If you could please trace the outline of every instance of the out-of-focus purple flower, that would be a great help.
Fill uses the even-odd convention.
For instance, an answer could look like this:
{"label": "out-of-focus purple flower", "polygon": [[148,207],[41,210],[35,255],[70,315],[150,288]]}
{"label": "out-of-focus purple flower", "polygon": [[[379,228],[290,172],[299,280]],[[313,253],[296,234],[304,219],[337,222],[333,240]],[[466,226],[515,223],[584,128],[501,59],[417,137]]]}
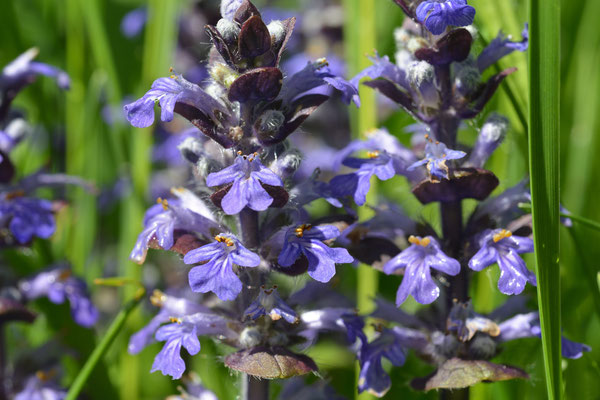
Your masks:
{"label": "out-of-focus purple flower", "polygon": [[23,138],[31,132],[32,128],[23,118],[18,117],[6,122],[3,130],[0,130],[0,151],[5,154],[9,154],[17,144],[19,144]]}
{"label": "out-of-focus purple flower", "polygon": [[427,236],[423,238],[410,236],[409,241],[411,245],[386,263],[382,270],[387,274],[391,274],[400,269],[404,269],[404,276],[401,284],[397,292],[396,303],[399,307],[411,294],[420,304],[429,304],[436,300],[439,296],[440,291],[431,277],[431,268],[453,276],[460,272],[460,263],[456,260],[446,255],[441,249],[437,241],[432,236]]}
{"label": "out-of-focus purple flower", "polygon": [[376,175],[380,180],[384,181],[390,179],[395,175],[395,171],[392,157],[385,152],[376,151],[368,153],[368,159],[346,158],[342,163],[349,167],[359,169],[353,173],[336,176],[330,182],[330,186],[334,197],[354,196],[353,197],[357,205],[364,205],[367,194],[370,188],[370,182],[373,175]]}
{"label": "out-of-focus purple flower", "polygon": [[56,80],[58,86],[62,89],[68,89],[70,86],[70,80],[68,75],[63,71],[57,68],[44,63],[34,62],[33,59],[38,55],[39,51],[37,48],[31,48],[19,56],[14,60],[3,68],[0,78],[0,90],[4,91],[11,90],[17,90],[30,83],[39,75],[43,75],[48,76]]}
{"label": "out-of-focus purple flower", "polygon": [[125,15],[121,21],[120,28],[123,35],[128,38],[132,38],[139,35],[142,31],[147,21],[147,11],[146,7],[139,7],[129,12]]}
{"label": "out-of-focus purple flower", "polygon": [[307,347],[314,343],[320,333],[329,332],[339,332],[345,334],[350,344],[355,344],[356,340],[359,339],[361,344],[366,343],[367,339],[363,331],[364,325],[364,320],[353,310],[347,308],[337,307],[328,307],[304,312],[300,315],[301,325],[301,329],[299,335],[307,339]]}
{"label": "out-of-focus purple flower", "polygon": [[507,189],[499,195],[495,197],[487,199],[478,206],[471,219],[476,220],[488,217],[494,221],[497,226],[506,226],[516,218],[524,214],[523,210],[519,208],[519,203],[530,202],[529,187],[529,183],[528,179],[524,179],[515,185]]}
{"label": "out-of-focus purple flower", "polygon": [[[536,337],[541,338],[541,330],[539,318],[539,313],[536,311],[525,314],[519,314],[499,324],[501,333],[498,339],[502,342],[523,338],[532,337]],[[585,344],[571,341],[563,336],[561,338],[561,351],[564,358],[576,359],[581,357],[583,353],[591,351],[591,347]]]}
{"label": "out-of-focus purple flower", "polygon": [[275,321],[282,318],[292,324],[298,322],[298,317],[295,311],[281,299],[277,292],[277,286],[268,289],[263,285],[261,288],[257,297],[244,312],[244,317],[248,317],[254,320],[262,316],[268,316]]}
{"label": "out-of-focus purple flower", "polygon": [[501,31],[498,35],[481,53],[477,59],[477,66],[480,72],[482,72],[495,63],[500,59],[516,50],[523,52],[527,50],[529,37],[528,32],[528,24],[526,23],[523,31],[522,32],[522,40],[519,42],[512,42],[510,36],[506,37]]}
{"label": "out-of-focus purple flower", "polygon": [[425,0],[417,6],[416,13],[417,20],[424,24],[429,31],[436,35],[442,34],[448,26],[467,26],[472,24],[476,12],[474,8],[468,5],[466,0]]}
{"label": "out-of-focus purple flower", "polygon": [[495,113],[493,113],[488,118],[482,127],[476,142],[471,152],[468,161],[464,165],[477,168],[482,168],[487,160],[500,144],[503,140],[509,128],[509,120],[505,117]]}
{"label": "out-of-focus purple flower", "polygon": [[221,234],[215,237],[215,242],[206,245],[189,252],[183,257],[186,264],[206,263],[192,268],[189,273],[189,283],[193,291],[205,293],[212,291],[223,301],[235,299],[242,289],[242,283],[233,270],[233,264],[248,267],[257,267],[260,263],[260,257],[243,246],[237,238],[230,234]]}
{"label": "out-of-focus purple flower", "polygon": [[161,143],[154,146],[152,155],[153,161],[163,162],[171,166],[177,166],[186,165],[186,161],[182,156],[181,152],[178,146],[188,138],[194,138],[198,137],[198,130],[195,128],[191,128],[179,133],[171,134],[167,133],[167,137]]}
{"label": "out-of-focus purple flower", "polygon": [[26,381],[25,386],[22,391],[15,395],[14,400],[62,400],[67,396],[67,391],[60,387],[54,382],[50,378],[46,373],[40,371],[34,376],[29,377]]}
{"label": "out-of-focus purple flower", "polygon": [[406,359],[406,351],[400,337],[392,330],[388,329],[384,329],[376,339],[362,347],[359,355],[359,359],[361,367],[359,376],[358,387],[359,394],[366,390],[366,391],[378,397],[384,396],[391,387],[391,380],[389,376],[382,367],[382,360],[385,356],[394,366],[399,366],[403,365]]}
{"label": "out-of-focus purple flower", "polygon": [[[562,217],[561,215],[560,220],[563,225],[568,228],[572,227],[573,223],[571,218],[563,216]],[[559,209],[560,213],[567,215],[569,215],[572,213],[560,204],[559,205]]]}
{"label": "out-of-focus purple flower", "polygon": [[168,375],[175,379],[180,379],[185,369],[185,363],[180,353],[182,345],[187,350],[190,355],[196,355],[200,350],[200,343],[197,336],[196,327],[194,324],[185,323],[179,321],[160,327],[156,333],[156,340],[166,342],[162,350],[155,357],[152,367],[151,372],[160,371],[164,376]]}
{"label": "out-of-focus purple flower", "polygon": [[210,237],[212,231],[221,229],[212,213],[200,199],[191,192],[183,188],[176,188],[171,191],[178,198],[171,201],[159,198],[158,203],[147,210],[143,222],[144,229],[139,235],[136,243],[130,255],[130,259],[139,264],[144,262],[149,244],[152,239],[156,239],[161,248],[168,250],[174,245],[174,230],[179,229],[200,233],[206,237]]}
{"label": "out-of-focus purple flower", "polygon": [[318,380],[307,385],[302,377],[294,377],[296,378],[286,379],[282,390],[279,396],[280,399],[293,400],[346,400],[346,398],[336,394],[335,390],[330,386],[329,386],[325,380]]}
{"label": "out-of-focus purple flower", "polygon": [[335,274],[335,263],[352,263],[354,259],[346,249],[329,247],[323,241],[334,239],[340,235],[339,229],[333,225],[315,226],[304,224],[297,227],[290,227],[285,234],[283,246],[278,258],[278,262],[281,267],[290,267],[301,255],[305,256],[308,262],[308,274],[314,279],[321,282],[328,282]]}
{"label": "out-of-focus purple flower", "polygon": [[440,179],[444,178],[449,179],[449,169],[446,163],[449,160],[461,159],[467,154],[462,151],[448,149],[444,143],[431,140],[430,138],[425,149],[425,158],[412,164],[407,168],[409,171],[413,170],[422,165],[426,165],[428,171],[431,176]]}
{"label": "out-of-focus purple flower", "polygon": [[480,271],[489,266],[496,263],[500,266],[501,274],[498,283],[498,287],[501,292],[508,295],[519,294],[523,291],[527,282],[535,286],[536,284],[536,278],[534,273],[528,270],[525,263],[519,254],[533,252],[534,248],[532,239],[525,237],[513,236],[511,232],[505,229],[497,229],[493,230],[488,230],[483,233],[479,241],[479,249],[469,262],[469,267],[476,271]]}
{"label": "out-of-focus purple flower", "polygon": [[205,92],[197,85],[190,82],[181,76],[173,76],[166,78],[160,78],[154,81],[149,91],[141,98],[132,103],[125,105],[124,109],[127,119],[134,127],[143,128],[152,125],[154,121],[154,104],[159,101],[161,108],[161,121],[166,122],[173,120],[176,103],[184,103],[195,107],[209,117],[213,117],[216,110],[227,114],[227,111],[221,103]]}
{"label": "out-of-focus purple flower", "polygon": [[206,179],[206,184],[210,187],[233,183],[231,187],[221,201],[221,205],[225,213],[231,215],[239,213],[246,206],[256,211],[264,211],[273,203],[273,199],[267,192],[263,186],[263,184],[274,186],[283,186],[283,182],[280,177],[262,164],[257,153],[249,156],[239,155],[231,166],[225,168],[221,171],[209,174]]}
{"label": "out-of-focus purple flower", "polygon": [[234,15],[237,10],[241,5],[243,2],[243,0],[223,0],[221,1],[220,10],[221,16],[225,19],[229,20],[233,20]]}
{"label": "out-of-focus purple flower", "polygon": [[19,289],[23,295],[28,300],[33,300],[40,297],[46,297],[52,302],[56,304],[61,304],[68,300],[70,304],[71,314],[75,322],[80,325],[86,327],[90,327],[94,325],[98,318],[99,314],[89,297],[87,286],[82,280],[71,275],[71,271],[63,267],[57,267],[42,272],[34,276],[19,283]]}
{"label": "out-of-focus purple flower", "polygon": [[178,395],[169,396],[166,400],[218,400],[217,396],[210,390],[205,387],[201,382],[198,376],[194,373],[190,372],[183,379],[186,387],[178,387],[178,389],[182,394]]}
{"label": "out-of-focus purple flower", "polygon": [[30,241],[34,236],[45,239],[49,238],[55,232],[55,221],[52,208],[52,203],[48,200],[30,197],[23,197],[17,196],[9,198],[11,196],[7,195],[0,199],[0,221],[2,225],[8,223],[11,232],[20,244],[24,244]]}
{"label": "out-of-focus purple flower", "polygon": [[146,346],[154,341],[154,335],[157,329],[164,323],[169,322],[170,318],[181,318],[193,314],[201,312],[210,313],[210,310],[196,303],[185,298],[181,298],[166,294],[158,290],[154,290],[150,300],[155,307],[161,307],[159,311],[151,320],[147,325],[131,336],[128,346],[128,352],[131,354],[136,354],[143,350]]}

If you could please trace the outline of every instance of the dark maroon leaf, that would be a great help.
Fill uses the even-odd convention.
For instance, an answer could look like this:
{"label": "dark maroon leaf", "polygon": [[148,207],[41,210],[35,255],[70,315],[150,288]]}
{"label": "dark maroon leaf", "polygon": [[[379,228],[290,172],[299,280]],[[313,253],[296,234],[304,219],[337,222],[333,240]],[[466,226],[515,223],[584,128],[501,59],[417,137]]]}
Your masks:
{"label": "dark maroon leaf", "polygon": [[426,204],[433,202],[452,202],[467,198],[483,200],[498,186],[499,182],[497,177],[491,172],[483,169],[469,168],[458,168],[450,172],[450,179],[443,179],[440,181],[434,181],[427,179],[419,183],[412,189],[413,193],[421,203]]}
{"label": "dark maroon leaf", "polygon": [[15,172],[15,168],[7,154],[1,151],[0,152],[0,183],[9,183],[14,176]]}
{"label": "dark maroon leaf", "polygon": [[194,235],[185,231],[177,230],[174,233],[174,242],[173,246],[169,249],[164,249],[159,245],[157,240],[155,236],[149,241],[148,246],[149,248],[161,250],[167,250],[172,251],[184,256],[190,251],[200,247],[208,243],[199,239]]}
{"label": "dark maroon leaf", "polygon": [[14,321],[21,321],[31,323],[35,320],[36,316],[35,314],[26,308],[23,304],[18,301],[11,298],[0,297],[0,325],[7,322]]}
{"label": "dark maroon leaf", "polygon": [[222,36],[214,26],[210,25],[206,25],[205,30],[210,39],[213,44],[215,49],[217,50],[224,60],[228,65],[235,68],[235,61],[231,52],[227,44]]}
{"label": "dark maroon leaf", "polygon": [[377,90],[384,95],[393,101],[400,105],[410,113],[414,114],[416,108],[410,96],[397,85],[394,83],[384,78],[379,78],[372,80],[363,82],[364,85],[368,86]]}
{"label": "dark maroon leaf", "polygon": [[199,129],[202,133],[215,141],[225,148],[231,148],[234,144],[233,140],[229,137],[219,132],[213,120],[201,111],[195,107],[185,103],[177,102],[175,106],[174,111],[188,120]]}
{"label": "dark maroon leaf", "polygon": [[527,373],[521,369],[504,365],[495,364],[488,361],[480,360],[465,360],[457,358],[453,358],[446,361],[431,375],[427,377],[414,379],[411,383],[414,389],[427,391],[435,389],[456,389],[468,387],[476,384],[480,382],[492,382],[516,379],[528,379],[529,377]]}
{"label": "dark maroon leaf", "polygon": [[271,36],[266,26],[260,16],[251,16],[243,25],[240,32],[238,40],[238,47],[241,57],[248,58],[260,56],[270,50],[271,46]]}
{"label": "dark maroon leaf", "polygon": [[234,17],[234,21],[235,21],[241,25],[253,16],[260,16],[260,13],[256,7],[248,0],[244,0],[241,5],[235,13]]}
{"label": "dark maroon leaf", "polygon": [[253,70],[243,74],[234,81],[229,90],[228,97],[230,101],[237,101],[243,103],[252,100],[259,100],[266,101],[273,100],[279,93],[281,89],[283,80],[283,76],[280,70],[274,67],[266,67]]}
{"label": "dark maroon leaf", "polygon": [[260,346],[250,349],[242,350],[228,355],[225,359],[225,365],[232,369],[260,378],[271,379],[284,379],[305,374],[319,370],[312,359],[307,356],[294,353],[284,348],[280,347],[269,348],[269,347]]}
{"label": "dark maroon leaf", "polygon": [[277,52],[276,65],[279,64],[282,54],[293,32],[295,26],[296,18],[292,17],[281,21],[284,27],[285,33],[285,37],[281,44],[276,48],[272,49]]}
{"label": "dark maroon leaf", "polygon": [[487,103],[492,97],[495,92],[504,79],[509,75],[515,72],[518,68],[509,68],[493,76],[483,85],[467,100],[469,104],[465,104],[463,107],[459,107],[458,113],[462,119],[467,119],[473,118],[481,112]]}
{"label": "dark maroon leaf", "polygon": [[297,276],[305,273],[308,269],[308,261],[306,257],[302,254],[292,265],[288,267],[284,267],[280,266],[277,262],[272,263],[272,268],[277,271],[284,274],[291,276]]}
{"label": "dark maroon leaf", "polygon": [[465,60],[468,56],[470,52],[472,41],[472,36],[465,28],[459,28],[451,31],[443,37],[436,43],[435,48],[423,48],[419,49],[415,52],[415,56],[418,60],[425,61],[433,65],[446,65],[452,62],[460,62]]}

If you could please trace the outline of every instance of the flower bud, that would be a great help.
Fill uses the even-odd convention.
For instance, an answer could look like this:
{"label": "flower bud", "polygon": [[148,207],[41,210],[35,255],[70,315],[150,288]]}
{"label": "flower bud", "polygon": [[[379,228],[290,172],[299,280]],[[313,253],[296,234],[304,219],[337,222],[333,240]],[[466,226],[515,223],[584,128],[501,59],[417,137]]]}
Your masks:
{"label": "flower bud", "polygon": [[435,71],[432,65],[425,61],[415,61],[410,64],[408,68],[408,80],[412,87],[420,93],[425,107],[433,108],[437,108],[439,101],[439,95],[434,83],[435,77]]}
{"label": "flower bud", "polygon": [[178,145],[178,149],[181,153],[182,157],[189,162],[193,164],[196,164],[202,156],[203,150],[203,144],[197,138],[191,137],[187,137]]}
{"label": "flower bud", "polygon": [[283,125],[285,121],[285,117],[281,111],[275,110],[267,110],[262,113],[256,121],[254,125],[254,129],[259,139],[262,141],[271,139],[275,137]]}
{"label": "flower bud", "polygon": [[216,28],[223,38],[227,43],[232,43],[236,41],[238,37],[240,30],[238,25],[232,21],[225,19],[220,19],[217,24]]}
{"label": "flower bud", "polygon": [[259,345],[262,339],[262,335],[258,328],[254,326],[250,326],[243,329],[240,334],[239,339],[240,345],[244,348],[251,348]]}
{"label": "flower bud", "polygon": [[275,20],[270,22],[267,26],[267,28],[271,36],[272,46],[279,45],[284,40],[286,35],[286,31],[282,22],[278,20]]}
{"label": "flower bud", "polygon": [[479,70],[476,65],[471,63],[465,62],[460,65],[460,67],[456,73],[455,84],[457,89],[462,95],[466,95],[474,91],[479,85],[481,80],[481,76]]}
{"label": "flower bud", "polygon": [[468,165],[478,168],[482,168],[487,160],[503,140],[509,127],[509,122],[507,118],[499,114],[493,113],[488,118],[481,129],[468,161]]}
{"label": "flower bud", "polygon": [[482,359],[487,360],[491,358],[495,355],[496,351],[496,343],[489,335],[485,334],[478,334],[469,342],[469,353],[473,358],[478,359]]}
{"label": "flower bud", "polygon": [[297,150],[293,149],[283,154],[283,155],[278,158],[270,165],[270,169],[284,180],[292,176],[296,171],[300,165],[302,158],[301,153]]}

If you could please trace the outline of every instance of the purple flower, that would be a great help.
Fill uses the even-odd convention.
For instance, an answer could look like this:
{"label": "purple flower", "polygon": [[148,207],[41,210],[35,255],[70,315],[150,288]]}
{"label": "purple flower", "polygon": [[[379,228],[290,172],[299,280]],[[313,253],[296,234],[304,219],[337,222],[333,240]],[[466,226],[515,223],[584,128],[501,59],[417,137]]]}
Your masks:
{"label": "purple flower", "polygon": [[478,168],[482,168],[487,160],[500,144],[503,140],[509,127],[509,120],[505,117],[495,113],[492,113],[488,118],[480,130],[479,135],[469,157],[468,161],[465,165]]}
{"label": "purple flower", "polygon": [[36,48],[31,48],[19,56],[14,60],[3,68],[0,78],[0,90],[6,91],[15,89],[18,90],[30,83],[39,75],[44,75],[54,78],[61,89],[68,89],[70,86],[70,80],[67,74],[63,71],[55,67],[46,64],[32,61],[40,51]]}
{"label": "purple flower", "polygon": [[268,289],[263,285],[261,288],[257,297],[244,312],[244,317],[249,317],[253,320],[266,315],[270,317],[274,321],[284,318],[290,324],[296,323],[298,319],[297,313],[281,299],[277,292],[277,286]]}
{"label": "purple flower", "polygon": [[457,275],[460,271],[460,265],[458,261],[447,256],[440,248],[439,244],[433,237],[429,236],[423,238],[410,236],[409,241],[411,245],[386,263],[383,268],[384,272],[389,275],[400,269],[404,269],[404,277],[400,286],[397,292],[396,301],[398,307],[411,295],[421,304],[429,304],[436,300],[439,296],[440,291],[431,277],[430,269],[432,268],[452,276]]}
{"label": "purple flower", "polygon": [[355,344],[357,338],[363,345],[367,340],[363,331],[364,325],[364,320],[352,309],[341,307],[327,307],[325,308],[303,312],[300,316],[301,324],[301,329],[298,334],[308,340],[307,341],[306,347],[312,345],[316,340],[319,334],[325,332],[339,332],[345,334],[350,344]]}
{"label": "purple flower", "polygon": [[[497,338],[502,342],[523,338],[532,337],[537,337],[541,338],[541,331],[539,319],[539,313],[537,311],[524,314],[519,314],[499,324],[501,335]],[[571,341],[563,336],[561,338],[561,351],[564,358],[576,359],[581,357],[583,353],[591,351],[591,347],[585,344]]]}
{"label": "purple flower", "polygon": [[205,293],[212,291],[223,301],[235,299],[242,289],[242,283],[233,270],[233,264],[246,267],[255,267],[259,265],[261,260],[258,255],[245,248],[237,238],[230,234],[221,234],[215,237],[215,242],[206,245],[189,252],[183,257],[186,264],[206,263],[192,268],[189,273],[189,284],[193,291]]}
{"label": "purple flower", "polygon": [[74,320],[77,324],[86,327],[91,327],[96,323],[99,314],[89,297],[86,284],[81,280],[72,276],[70,270],[62,267],[57,267],[40,273],[33,277],[19,283],[19,289],[23,295],[28,300],[33,300],[40,297],[46,297],[52,302],[56,304],[61,304],[68,300],[70,304],[71,313]]}
{"label": "purple flower", "polygon": [[498,283],[498,287],[501,292],[508,295],[519,294],[523,291],[527,282],[535,286],[536,284],[536,278],[533,272],[529,271],[519,254],[533,252],[534,248],[532,239],[525,237],[513,236],[510,231],[503,229],[497,229],[493,230],[488,230],[483,233],[479,241],[480,250],[473,256],[469,262],[469,267],[476,271],[480,271],[489,266],[496,263],[500,266],[501,274]]}
{"label": "purple flower", "polygon": [[150,300],[154,306],[160,307],[160,311],[151,320],[147,325],[131,336],[128,346],[128,352],[131,354],[136,354],[143,350],[148,345],[154,341],[154,334],[161,325],[169,321],[171,317],[178,318],[201,312],[210,313],[209,309],[185,298],[181,298],[166,294],[158,290],[154,290]]}
{"label": "purple flower", "polygon": [[328,282],[335,274],[335,263],[350,263],[354,261],[346,249],[330,247],[323,242],[327,240],[334,239],[340,235],[339,229],[333,225],[315,226],[304,224],[297,227],[290,227],[287,231],[285,235],[283,247],[277,261],[281,267],[290,267],[301,255],[305,256],[308,262],[308,274],[314,279],[321,282]]}
{"label": "purple flower", "polygon": [[28,242],[35,236],[45,239],[49,238],[55,231],[55,221],[52,209],[52,203],[48,200],[29,197],[11,196],[7,195],[0,199],[0,223],[5,224],[10,220],[8,225],[11,232],[20,244],[24,244]]}
{"label": "purple flower", "polygon": [[417,20],[425,24],[426,28],[432,33],[436,35],[442,34],[448,26],[466,26],[472,24],[476,12],[474,8],[468,5],[466,0],[425,0],[417,7],[416,12]]}
{"label": "purple flower", "polygon": [[163,348],[155,357],[152,367],[151,372],[160,371],[164,376],[168,375],[175,379],[180,379],[185,369],[185,363],[182,358],[180,353],[182,345],[187,350],[190,355],[196,355],[200,350],[200,344],[197,334],[195,325],[178,321],[161,327],[156,331],[156,340],[166,342]]}
{"label": "purple flower", "polygon": [[362,347],[359,356],[360,365],[361,367],[359,376],[358,387],[359,394],[366,390],[366,391],[378,397],[384,396],[391,387],[391,380],[389,376],[382,367],[382,360],[385,356],[394,366],[399,366],[403,365],[406,359],[406,351],[401,339],[393,330],[385,329],[376,339]]}
{"label": "purple flower", "polygon": [[495,63],[500,59],[516,50],[523,52],[527,50],[528,46],[528,24],[526,23],[523,31],[522,32],[522,40],[519,42],[512,42],[510,37],[505,37],[503,33],[499,32],[498,36],[481,52],[477,59],[477,66],[480,72],[482,72]]}
{"label": "purple flower", "polygon": [[220,10],[221,16],[225,19],[229,20],[233,20],[234,15],[237,10],[241,5],[243,2],[243,0],[223,0],[221,1]]}
{"label": "purple flower", "polygon": [[143,97],[132,103],[125,105],[124,109],[127,119],[134,127],[143,128],[152,125],[154,121],[154,104],[158,101],[161,107],[161,121],[166,122],[173,120],[176,103],[184,103],[195,107],[208,116],[212,118],[215,111],[226,113],[225,107],[218,101],[202,90],[199,86],[188,81],[181,76],[172,75],[170,78],[160,78],[154,81],[150,89]]}
{"label": "purple flower", "polygon": [[32,376],[27,379],[23,390],[15,395],[14,400],[62,400],[67,396],[67,391],[60,387],[54,382],[50,380],[46,373],[40,371],[34,376]]}
{"label": "purple flower", "polygon": [[129,12],[125,15],[121,21],[120,28],[123,35],[128,38],[133,38],[141,33],[147,21],[147,11],[146,7],[139,7]]}
{"label": "purple flower", "polygon": [[373,175],[376,175],[380,180],[384,181],[390,179],[395,175],[395,171],[392,157],[385,152],[374,151],[368,153],[368,159],[346,158],[343,162],[344,165],[353,168],[358,168],[358,171],[348,174],[340,175],[333,178],[330,182],[330,186],[334,197],[342,197],[352,195],[357,205],[364,205],[367,194],[370,188],[370,182]]}
{"label": "purple flower", "polygon": [[139,235],[136,243],[130,255],[130,259],[139,264],[144,262],[149,244],[152,239],[156,239],[161,248],[168,250],[174,245],[174,230],[179,229],[200,233],[209,238],[213,230],[221,228],[215,220],[211,212],[203,202],[191,192],[183,188],[175,188],[170,191],[179,198],[173,200],[157,199],[158,203],[147,210],[143,222],[144,229]]}
{"label": "purple flower", "polygon": [[426,164],[429,174],[433,177],[441,179],[445,178],[449,180],[449,169],[446,164],[447,160],[461,159],[467,154],[462,151],[448,149],[444,143],[429,139],[429,141],[425,148],[425,158],[412,164],[407,169],[411,171],[422,165]]}
{"label": "purple flower", "polygon": [[284,186],[281,178],[262,164],[257,154],[247,156],[239,155],[231,166],[225,168],[218,172],[209,174],[206,179],[207,186],[212,187],[232,183],[231,187],[221,201],[221,205],[225,213],[231,215],[239,213],[246,206],[256,211],[265,211],[271,204],[274,200],[267,192],[263,186],[263,184],[274,186]]}

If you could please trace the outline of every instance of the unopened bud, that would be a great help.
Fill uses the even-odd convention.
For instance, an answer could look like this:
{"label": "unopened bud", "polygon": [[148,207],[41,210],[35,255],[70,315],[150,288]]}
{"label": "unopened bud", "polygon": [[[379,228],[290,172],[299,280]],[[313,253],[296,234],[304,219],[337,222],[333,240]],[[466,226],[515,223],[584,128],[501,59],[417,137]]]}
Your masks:
{"label": "unopened bud", "polygon": [[236,41],[238,37],[240,30],[238,25],[232,21],[225,19],[220,19],[217,24],[216,28],[223,38],[227,43],[232,43]]}
{"label": "unopened bud", "polygon": [[257,327],[247,327],[240,333],[239,340],[240,343],[243,348],[251,348],[257,346],[261,343],[262,338],[262,334],[260,332]]}
{"label": "unopened bud", "polygon": [[275,20],[270,22],[267,26],[269,32],[271,36],[273,46],[274,45],[277,45],[284,41],[286,35],[286,31],[284,26],[282,22],[278,20]]}
{"label": "unopened bud", "polygon": [[473,358],[486,360],[491,358],[495,355],[496,351],[496,343],[489,335],[485,334],[477,334],[469,343],[469,353]]}
{"label": "unopened bud", "polygon": [[264,140],[272,138],[276,136],[285,121],[285,116],[280,111],[274,110],[267,110],[261,114],[255,123],[254,127],[259,138],[259,139]]}

